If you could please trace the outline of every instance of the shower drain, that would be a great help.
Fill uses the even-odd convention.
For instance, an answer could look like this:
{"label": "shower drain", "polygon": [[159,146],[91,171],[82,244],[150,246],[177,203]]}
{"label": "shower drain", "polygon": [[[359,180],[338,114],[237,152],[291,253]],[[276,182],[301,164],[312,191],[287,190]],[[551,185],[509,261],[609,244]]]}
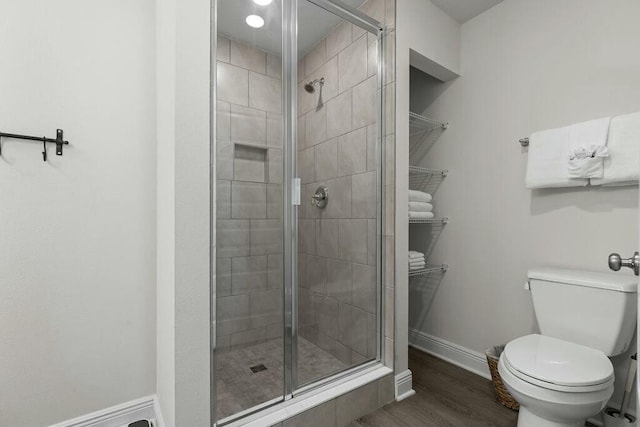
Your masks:
{"label": "shower drain", "polygon": [[260,365],[251,366],[250,369],[253,373],[256,373],[267,370],[267,367],[263,364],[258,364]]}

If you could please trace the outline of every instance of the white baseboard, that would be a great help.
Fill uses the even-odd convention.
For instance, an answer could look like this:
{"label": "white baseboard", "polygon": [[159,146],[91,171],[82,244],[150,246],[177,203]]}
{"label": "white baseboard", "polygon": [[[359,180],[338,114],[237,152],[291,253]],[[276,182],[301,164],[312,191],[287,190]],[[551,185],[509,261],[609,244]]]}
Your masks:
{"label": "white baseboard", "polygon": [[400,401],[405,399],[415,394],[415,392],[412,388],[412,374],[410,370],[407,370],[395,376],[395,393],[396,401]]}
{"label": "white baseboard", "polygon": [[144,419],[151,420],[155,420],[155,396],[148,396],[98,411],[50,426],[51,427],[123,427],[135,421]]}
{"label": "white baseboard", "polygon": [[434,356],[474,373],[490,380],[491,378],[485,355],[480,353],[445,340],[414,329],[409,329],[409,345]]}

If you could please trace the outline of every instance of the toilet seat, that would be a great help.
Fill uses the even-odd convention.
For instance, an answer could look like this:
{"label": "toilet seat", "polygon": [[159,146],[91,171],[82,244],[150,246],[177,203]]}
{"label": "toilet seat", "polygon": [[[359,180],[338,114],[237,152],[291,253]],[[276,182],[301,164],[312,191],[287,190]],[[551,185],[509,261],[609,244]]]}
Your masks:
{"label": "toilet seat", "polygon": [[601,352],[591,348],[554,338],[535,334],[518,338],[508,343],[502,355],[505,367],[515,376],[522,380],[540,387],[552,390],[577,393],[598,391],[608,387],[613,383],[614,377],[613,367],[609,359]]}

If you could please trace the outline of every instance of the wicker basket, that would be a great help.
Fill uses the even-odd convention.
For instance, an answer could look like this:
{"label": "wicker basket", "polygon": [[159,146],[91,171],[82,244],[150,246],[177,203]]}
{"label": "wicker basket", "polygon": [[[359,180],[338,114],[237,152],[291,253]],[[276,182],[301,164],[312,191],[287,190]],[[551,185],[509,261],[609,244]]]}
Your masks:
{"label": "wicker basket", "polygon": [[504,347],[502,345],[497,347],[492,347],[485,352],[491,375],[497,402],[506,407],[518,411],[519,409],[519,404],[507,390],[502,380],[498,370],[498,365],[499,357]]}

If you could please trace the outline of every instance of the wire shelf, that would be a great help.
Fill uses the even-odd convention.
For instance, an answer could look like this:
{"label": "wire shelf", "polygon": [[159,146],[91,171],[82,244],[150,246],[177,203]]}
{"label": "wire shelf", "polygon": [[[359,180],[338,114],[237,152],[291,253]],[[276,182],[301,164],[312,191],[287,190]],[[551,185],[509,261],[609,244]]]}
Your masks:
{"label": "wire shelf", "polygon": [[446,272],[448,268],[448,264],[441,264],[443,265],[432,266],[428,266],[422,269],[416,270],[410,270],[409,273],[409,277],[412,277],[426,275],[433,273],[439,272],[442,273]]}
{"label": "wire shelf", "polygon": [[[437,141],[444,131],[448,128],[448,124],[437,120],[422,116],[412,112],[409,112],[409,127],[410,131],[409,135],[410,157],[415,158],[421,158],[435,141]],[[420,153],[420,156],[416,156]]]}
{"label": "wire shelf", "polygon": [[449,170],[437,170],[419,167],[417,166],[409,166],[409,189],[423,191],[433,194],[440,184],[443,178],[447,176]]}
{"label": "wire shelf", "polygon": [[409,221],[410,224],[447,224],[448,220],[449,220],[447,216],[443,218],[419,219],[420,218],[410,218]]}

